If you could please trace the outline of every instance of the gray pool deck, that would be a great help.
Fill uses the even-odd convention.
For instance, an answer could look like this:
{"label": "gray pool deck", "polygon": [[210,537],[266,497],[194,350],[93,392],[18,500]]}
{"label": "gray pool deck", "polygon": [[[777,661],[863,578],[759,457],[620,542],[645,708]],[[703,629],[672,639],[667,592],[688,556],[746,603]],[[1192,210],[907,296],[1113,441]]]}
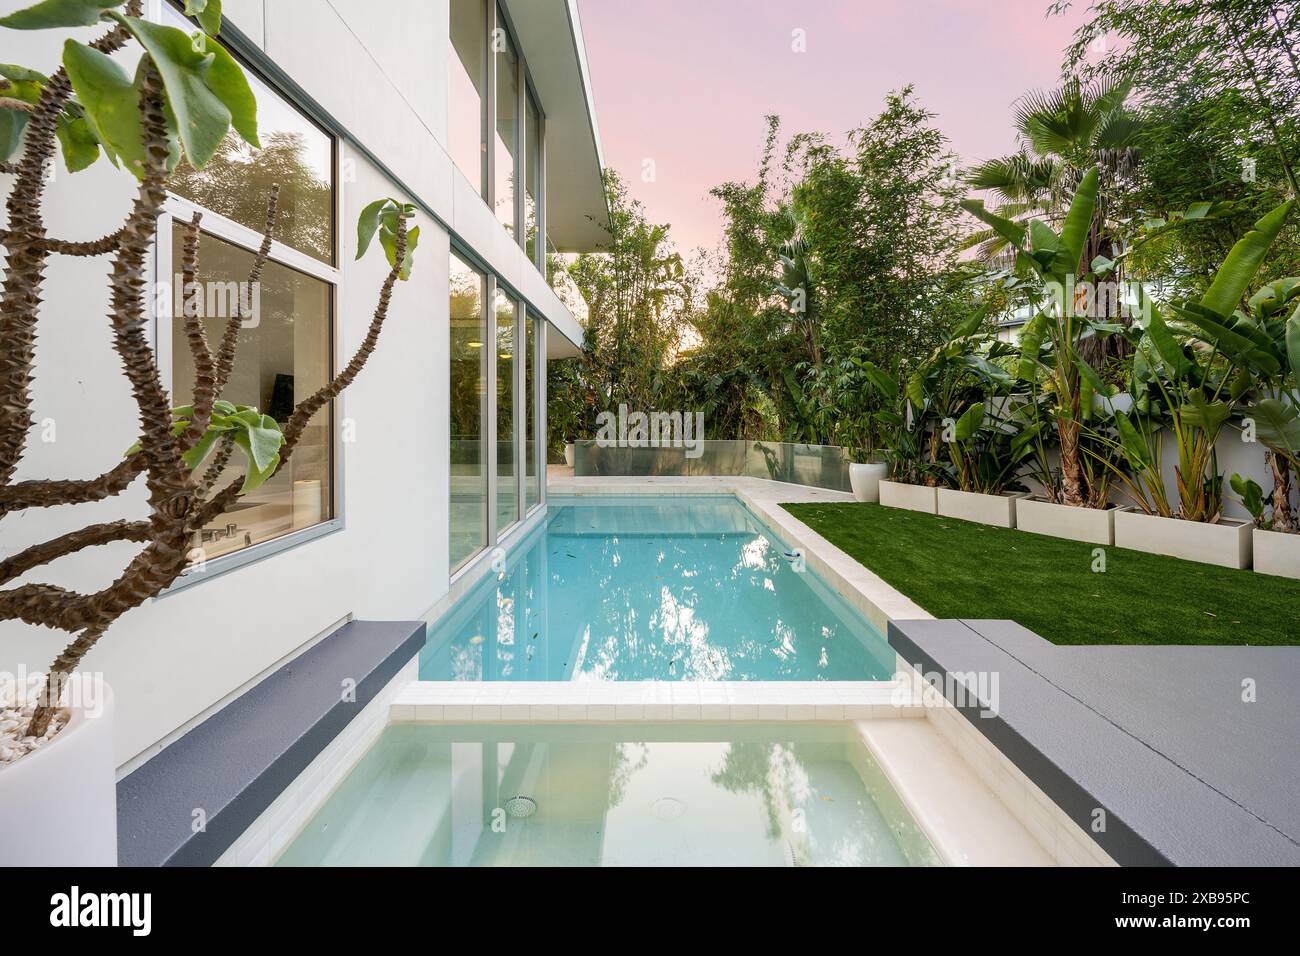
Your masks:
{"label": "gray pool deck", "polygon": [[[1300,865],[1300,665],[1300,647],[1055,646],[1012,621],[899,620],[891,623],[888,637],[898,653],[923,672],[956,674],[961,685],[974,690],[972,675],[997,673],[997,701],[967,698],[961,713],[1122,865]],[[1106,829],[1098,833],[1092,823],[1103,809]],[[979,716],[980,709],[991,707],[997,715]],[[993,696],[988,683],[982,697]]]}

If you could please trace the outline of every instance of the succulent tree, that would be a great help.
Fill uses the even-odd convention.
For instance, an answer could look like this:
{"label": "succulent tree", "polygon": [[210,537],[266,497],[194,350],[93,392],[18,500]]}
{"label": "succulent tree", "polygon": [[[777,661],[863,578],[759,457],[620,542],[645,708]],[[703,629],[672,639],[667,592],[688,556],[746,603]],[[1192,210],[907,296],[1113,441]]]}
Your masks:
{"label": "succulent tree", "polygon": [[[240,66],[214,38],[220,30],[220,0],[189,0],[185,9],[202,27],[193,33],[141,19],[141,0],[46,0],[0,19],[0,28],[27,30],[108,25],[106,33],[89,44],[67,39],[60,68],[48,77],[22,67],[0,66],[6,84],[0,102],[0,159],[14,179],[7,200],[8,222],[0,237],[5,250],[5,272],[0,304],[0,521],[21,511],[104,500],[143,477],[148,493],[149,517],[91,524],[0,559],[0,618],[67,632],[74,637],[55,658],[27,733],[44,735],[68,676],[117,619],[174,583],[188,568],[191,543],[200,528],[227,510],[240,495],[273,476],[288,463],[309,421],[355,380],[376,347],[396,282],[408,276],[419,229],[406,230],[414,207],[387,199],[367,206],[359,223],[358,258],[377,235],[390,263],[366,337],[339,375],[297,404],[283,426],[257,409],[222,400],[235,363],[239,329],[251,306],[246,294],[218,342],[209,342],[197,308],[184,308],[184,332],[195,366],[192,404],[174,409],[147,336],[146,271],[171,172],[182,158],[199,170],[231,131],[257,147],[256,102]],[[56,256],[110,256],[110,314],[113,346],[139,412],[140,438],[120,461],[93,479],[14,480],[34,422],[33,395],[34,347],[47,268]],[[137,179],[135,199],[120,228],[97,240],[63,239],[48,235],[43,209],[48,169],[59,147],[70,171],[85,169],[102,154]],[[137,542],[142,548],[110,585],[92,594],[43,583],[11,584],[38,568],[84,549],[119,541]],[[186,290],[197,290],[199,215],[184,227],[182,268]],[[248,280],[257,283],[270,251],[278,198],[274,188],[267,200],[266,228]],[[143,49],[132,75],[124,71],[115,55],[134,42]],[[222,485],[222,469],[238,453],[248,462],[243,477]]]}

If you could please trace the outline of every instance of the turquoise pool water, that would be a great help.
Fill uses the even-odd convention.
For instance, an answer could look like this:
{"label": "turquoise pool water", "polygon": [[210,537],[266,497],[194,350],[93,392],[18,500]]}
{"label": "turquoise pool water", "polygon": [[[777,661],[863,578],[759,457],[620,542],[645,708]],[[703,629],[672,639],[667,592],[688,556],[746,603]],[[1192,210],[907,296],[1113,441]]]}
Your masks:
{"label": "turquoise pool water", "polygon": [[734,497],[645,496],[620,498],[550,497],[547,522],[505,556],[504,562],[431,627],[419,663],[423,680],[532,681],[622,681],[879,680],[891,678],[896,655],[876,629],[812,573],[783,556],[787,546]]}
{"label": "turquoise pool water", "polygon": [[850,726],[840,725],[639,725],[627,726],[390,726],[279,859],[278,865],[498,866],[503,865],[638,865],[879,866],[938,865],[941,861]]}

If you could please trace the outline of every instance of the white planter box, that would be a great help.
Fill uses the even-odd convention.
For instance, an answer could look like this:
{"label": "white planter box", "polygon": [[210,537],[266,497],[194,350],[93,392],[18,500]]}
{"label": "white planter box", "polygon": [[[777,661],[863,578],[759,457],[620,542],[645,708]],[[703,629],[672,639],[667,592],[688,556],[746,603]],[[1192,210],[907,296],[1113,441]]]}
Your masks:
{"label": "white planter box", "polygon": [[1254,528],[1253,533],[1253,548],[1254,570],[1259,573],[1300,579],[1300,534],[1283,533]]}
{"label": "white planter box", "polygon": [[937,514],[937,488],[882,480],[878,486],[880,505],[932,514]]}
{"label": "white planter box", "polygon": [[878,502],[880,498],[879,486],[882,480],[886,478],[891,467],[887,464],[876,462],[867,463],[849,463],[849,474],[851,487],[856,500],[860,502]]}
{"label": "white planter box", "polygon": [[112,694],[102,681],[86,681],[94,687],[94,697],[85,697],[85,706],[74,707],[68,724],[50,742],[0,771],[0,866],[117,866],[115,766],[112,735]]}
{"label": "white planter box", "polygon": [[939,515],[1008,528],[1016,528],[1017,502],[1025,497],[1025,493],[1015,493],[1000,495],[991,495],[940,488],[937,497]]}
{"label": "white planter box", "polygon": [[1237,569],[1249,568],[1251,564],[1253,523],[1227,519],[1215,524],[1154,516],[1135,511],[1120,511],[1115,514],[1115,546]]}
{"label": "white planter box", "polygon": [[1028,497],[1019,501],[1016,506],[1016,527],[1021,530],[1066,539],[1109,546],[1114,544],[1114,524],[1117,508],[1098,509],[1053,503],[1039,498]]}

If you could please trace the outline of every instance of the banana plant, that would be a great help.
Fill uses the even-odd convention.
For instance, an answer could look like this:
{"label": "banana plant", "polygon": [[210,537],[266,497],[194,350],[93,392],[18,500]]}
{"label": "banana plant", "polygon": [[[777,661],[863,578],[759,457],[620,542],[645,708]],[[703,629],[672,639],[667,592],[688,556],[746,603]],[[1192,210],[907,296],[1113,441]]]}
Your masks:
{"label": "banana plant", "polygon": [[1034,439],[1045,426],[1044,422],[1026,422],[1022,414],[1023,406],[1016,406],[1004,399],[1000,402],[975,402],[951,425],[951,437],[948,447],[957,486],[962,491],[998,495],[1010,490],[1024,490],[1018,479],[1026,459],[1032,455]]}
{"label": "banana plant", "polygon": [[1051,398],[1050,413],[1060,451],[1060,473],[1045,472],[1045,491],[1049,500],[1074,506],[1104,506],[1104,499],[1091,484],[1080,441],[1084,418],[1091,405],[1088,384],[1080,370],[1080,344],[1088,336],[1120,331],[1113,323],[1095,321],[1078,306],[1076,293],[1081,281],[1093,277],[1092,264],[1083,261],[1097,200],[1099,173],[1095,166],[1083,174],[1058,233],[1040,219],[1031,220],[1026,226],[987,210],[982,200],[964,200],[962,207],[989,226],[1014,251],[1018,270],[1036,275],[1042,286],[1035,303],[1038,310],[1023,332],[1016,376],[1029,389]]}
{"label": "banana plant", "polygon": [[[1141,491],[1133,499],[1146,513],[1216,523],[1223,512],[1223,477],[1218,471],[1217,442],[1235,413],[1246,415],[1283,452],[1293,438],[1300,449],[1300,435],[1291,432],[1296,410],[1274,396],[1259,398],[1260,385],[1285,381],[1286,350],[1264,331],[1269,328],[1285,345],[1289,320],[1280,328],[1253,324],[1246,310],[1276,316],[1295,296],[1290,284],[1267,286],[1241,306],[1269,247],[1283,228],[1293,203],[1286,202],[1261,218],[1228,254],[1202,299],[1153,307],[1133,359],[1131,377],[1135,415],[1116,414],[1120,445],[1133,476],[1127,487]],[[1176,478],[1177,509],[1168,501],[1162,490],[1158,425],[1163,419],[1177,448]]]}

